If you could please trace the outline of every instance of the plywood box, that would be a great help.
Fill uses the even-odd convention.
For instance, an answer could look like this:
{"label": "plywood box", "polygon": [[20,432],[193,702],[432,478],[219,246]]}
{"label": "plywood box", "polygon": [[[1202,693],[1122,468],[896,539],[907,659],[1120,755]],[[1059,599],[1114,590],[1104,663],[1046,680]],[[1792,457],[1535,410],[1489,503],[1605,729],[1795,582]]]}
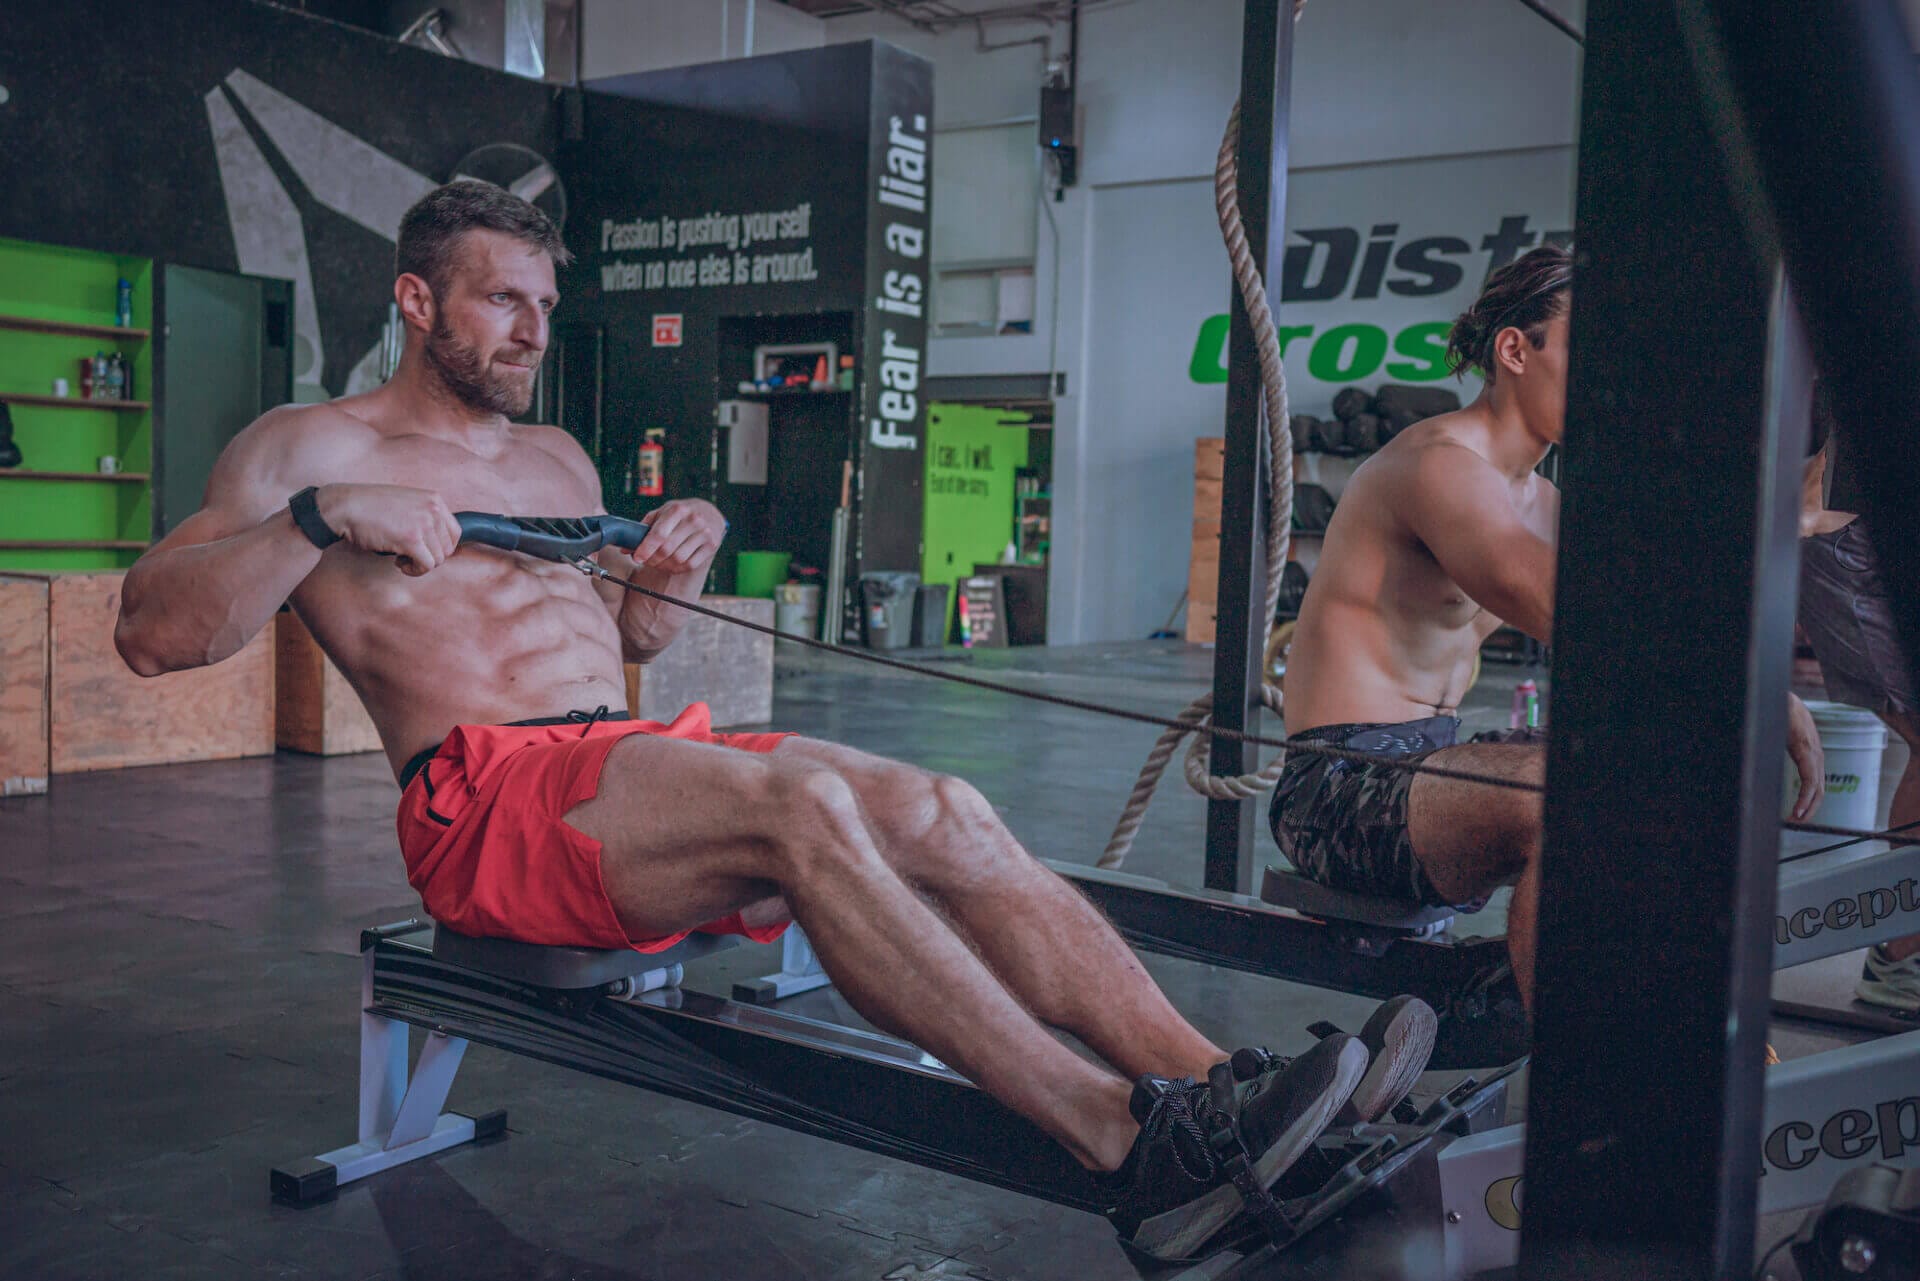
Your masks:
{"label": "plywood box", "polygon": [[271,754],[274,750],[274,663],[271,630],[266,628],[236,655],[209,667],[142,679],[127,668],[112,642],[124,573],[48,574],[51,647],[49,714],[51,772],[55,774],[142,765]]}
{"label": "plywood box", "polygon": [[[690,703],[705,702],[711,707],[713,726],[765,725],[772,717],[773,638],[720,620],[694,615],[669,648],[649,665],[626,665],[629,712],[645,720],[669,721]],[[771,598],[703,597],[702,605],[767,627],[773,626],[775,606]]]}
{"label": "plywood box", "polygon": [[48,677],[50,655],[49,584],[43,579],[0,576],[0,796],[45,793],[49,774]]}
{"label": "plywood box", "polygon": [[[1188,642],[1211,644],[1216,638],[1224,453],[1224,438],[1201,438],[1196,440],[1193,516],[1185,637]],[[1298,540],[1290,544],[1289,559],[1302,559]]]}
{"label": "plywood box", "polygon": [[276,682],[275,687],[276,741],[280,747],[317,755],[334,755],[382,750],[382,745],[374,725],[355,691],[320,647],[298,615],[289,610],[278,614],[275,623]]}
{"label": "plywood box", "polygon": [[1194,643],[1212,643],[1215,639],[1221,509],[1221,490],[1224,465],[1224,438],[1198,438],[1195,443],[1195,475],[1192,546],[1190,557],[1185,639]]}

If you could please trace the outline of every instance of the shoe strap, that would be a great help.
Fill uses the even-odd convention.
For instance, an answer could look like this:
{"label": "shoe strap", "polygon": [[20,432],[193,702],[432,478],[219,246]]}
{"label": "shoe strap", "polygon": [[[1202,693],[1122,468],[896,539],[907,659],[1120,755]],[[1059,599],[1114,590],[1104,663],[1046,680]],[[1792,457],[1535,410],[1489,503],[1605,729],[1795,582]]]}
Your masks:
{"label": "shoe strap", "polygon": [[1265,1233],[1277,1245],[1285,1245],[1297,1234],[1296,1224],[1254,1174],[1253,1165],[1240,1129],[1240,1102],[1230,1064],[1216,1064],[1209,1072],[1209,1087],[1213,1124],[1208,1131],[1208,1141],[1216,1159],[1233,1184],[1243,1203]]}

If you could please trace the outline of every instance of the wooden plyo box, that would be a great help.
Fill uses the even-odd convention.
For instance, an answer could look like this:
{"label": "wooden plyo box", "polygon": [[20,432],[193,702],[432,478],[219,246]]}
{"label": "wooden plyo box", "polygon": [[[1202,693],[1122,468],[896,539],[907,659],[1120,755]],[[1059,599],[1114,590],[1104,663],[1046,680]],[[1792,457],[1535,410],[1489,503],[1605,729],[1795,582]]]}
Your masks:
{"label": "wooden plyo box", "polygon": [[1196,439],[1192,545],[1190,559],[1185,639],[1192,643],[1212,643],[1215,639],[1224,462],[1224,438],[1211,437]]}
{"label": "wooden plyo box", "polygon": [[[773,637],[695,614],[667,651],[647,665],[626,664],[628,712],[641,719],[668,722],[691,702],[706,702],[710,707],[714,727],[766,724],[772,717],[773,665]],[[772,628],[776,607],[771,599],[721,596],[702,598],[703,606]]]}
{"label": "wooden plyo box", "polygon": [[49,583],[44,579],[0,576],[0,796],[39,794],[47,791],[50,755],[48,716],[50,650]]}
{"label": "wooden plyo box", "polygon": [[[112,641],[124,573],[9,574],[6,596],[9,620],[18,614],[25,641],[15,644],[11,622],[0,633],[11,677],[0,676],[2,716],[9,727],[31,726],[34,718],[19,690],[31,684],[30,658],[15,667],[33,649],[30,596],[19,585],[38,582],[44,592],[45,678],[42,711],[49,774],[270,754],[273,750],[274,678],[271,636],[258,635],[235,656],[214,666],[147,679],[135,675],[121,659]],[[10,746],[29,741],[32,729],[7,728],[0,735]]]}
{"label": "wooden plyo box", "polygon": [[381,750],[382,745],[373,723],[356,692],[322,650],[298,615],[287,609],[275,619],[276,711],[276,741],[281,748],[325,756]]}

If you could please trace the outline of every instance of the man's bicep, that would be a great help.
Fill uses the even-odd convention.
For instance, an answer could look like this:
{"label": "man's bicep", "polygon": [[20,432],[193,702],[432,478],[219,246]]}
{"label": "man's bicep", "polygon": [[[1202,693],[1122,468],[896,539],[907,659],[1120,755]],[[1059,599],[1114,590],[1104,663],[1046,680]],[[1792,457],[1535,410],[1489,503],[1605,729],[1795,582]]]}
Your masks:
{"label": "man's bicep", "polygon": [[216,461],[205,486],[200,509],[175,526],[155,547],[155,551],[216,542],[255,527],[284,506],[291,493],[279,474],[286,452],[273,440],[261,438],[257,424],[232,440]]}

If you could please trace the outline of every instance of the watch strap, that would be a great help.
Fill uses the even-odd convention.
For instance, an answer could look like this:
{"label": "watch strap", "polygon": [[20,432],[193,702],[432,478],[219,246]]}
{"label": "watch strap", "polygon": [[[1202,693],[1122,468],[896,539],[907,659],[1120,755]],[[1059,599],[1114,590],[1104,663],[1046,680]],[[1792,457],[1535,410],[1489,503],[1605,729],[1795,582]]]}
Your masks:
{"label": "watch strap", "polygon": [[318,511],[316,495],[317,487],[309,486],[297,492],[289,499],[288,508],[293,520],[307,538],[318,548],[324,549],[341,540],[341,535],[330,527]]}

